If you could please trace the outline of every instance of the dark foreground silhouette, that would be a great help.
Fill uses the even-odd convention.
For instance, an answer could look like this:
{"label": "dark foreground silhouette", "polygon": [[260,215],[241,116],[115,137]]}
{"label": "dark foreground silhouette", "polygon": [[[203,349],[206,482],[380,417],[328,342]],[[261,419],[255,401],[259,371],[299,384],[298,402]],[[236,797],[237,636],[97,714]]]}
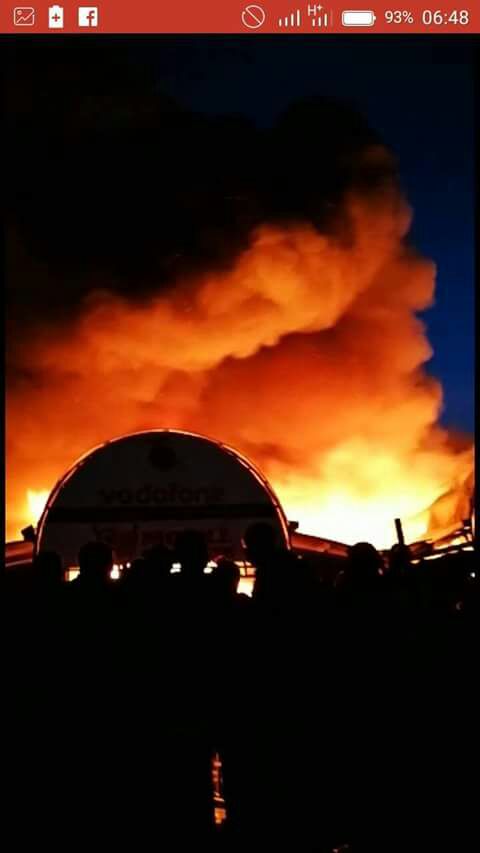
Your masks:
{"label": "dark foreground silhouette", "polygon": [[[245,532],[246,558],[257,568],[252,599],[238,593],[239,566],[222,557],[205,573],[209,553],[201,533],[186,530],[179,534],[173,551],[158,545],[132,564],[119,581],[111,581],[112,551],[102,542],[85,543],[79,554],[79,578],[66,585],[59,556],[49,553],[37,555],[33,583],[22,588],[6,585],[6,792],[4,810],[10,850],[44,847],[51,850],[101,849],[166,850],[273,851],[284,849],[306,853],[347,849],[353,853],[399,853],[447,850],[456,853],[473,846],[473,792],[467,770],[475,762],[475,623],[478,612],[478,585],[472,551],[412,565],[408,549],[396,547],[386,564],[369,543],[357,543],[333,584],[324,582],[309,563],[281,547],[268,525],[258,524]],[[227,819],[216,827],[213,808],[212,758],[220,754]]]}

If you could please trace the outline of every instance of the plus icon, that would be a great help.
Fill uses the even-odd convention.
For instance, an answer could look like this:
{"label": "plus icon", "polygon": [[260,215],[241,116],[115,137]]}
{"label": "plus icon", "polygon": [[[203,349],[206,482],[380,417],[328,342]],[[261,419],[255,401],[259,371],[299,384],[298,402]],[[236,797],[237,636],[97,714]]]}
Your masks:
{"label": "plus icon", "polygon": [[49,17],[49,28],[63,28],[64,24],[64,12],[63,7],[56,5],[53,6],[49,7],[48,13]]}

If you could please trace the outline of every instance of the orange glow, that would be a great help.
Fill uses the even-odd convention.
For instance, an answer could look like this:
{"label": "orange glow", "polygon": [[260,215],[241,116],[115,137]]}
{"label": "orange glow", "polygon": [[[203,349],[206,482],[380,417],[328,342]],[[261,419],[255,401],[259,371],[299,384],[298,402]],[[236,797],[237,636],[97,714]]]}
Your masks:
{"label": "orange glow", "polygon": [[[435,271],[432,263],[418,256],[404,241],[410,225],[410,211],[397,188],[389,183],[362,196],[346,196],[342,220],[334,234],[319,234],[310,226],[264,227],[252,236],[251,244],[229,270],[199,275],[145,302],[132,303],[101,289],[87,300],[75,319],[59,328],[41,328],[25,343],[10,342],[11,357],[20,375],[35,375],[11,388],[7,415],[8,442],[7,539],[17,538],[19,529],[38,519],[48,491],[78,456],[104,440],[135,430],[166,427],[197,431],[233,446],[257,464],[274,487],[289,519],[298,521],[300,531],[348,543],[366,539],[383,548],[395,542],[394,517],[401,517],[407,542],[425,537],[468,515],[468,502],[473,484],[473,451],[471,439],[450,434],[437,423],[442,407],[442,387],[423,367],[432,355],[424,327],[415,314],[433,304]],[[367,156],[387,156],[377,148]]]}
{"label": "orange glow", "polygon": [[80,571],[79,567],[69,567],[66,571],[66,578],[67,582],[70,582],[74,580],[79,576],[80,572]]}
{"label": "orange glow", "polygon": [[246,595],[250,597],[252,596],[254,583],[254,577],[240,577],[240,579],[237,588],[237,593]]}
{"label": "orange glow", "polygon": [[27,489],[26,498],[26,505],[27,509],[22,527],[28,524],[35,526],[40,518],[49,496],[49,489],[43,489],[38,491]]}

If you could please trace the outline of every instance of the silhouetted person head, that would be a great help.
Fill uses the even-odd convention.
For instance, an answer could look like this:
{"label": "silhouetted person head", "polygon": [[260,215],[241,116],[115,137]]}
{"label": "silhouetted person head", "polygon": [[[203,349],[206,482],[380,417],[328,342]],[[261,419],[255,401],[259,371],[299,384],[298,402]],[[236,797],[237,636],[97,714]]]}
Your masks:
{"label": "silhouetted person head", "polygon": [[369,587],[376,582],[383,564],[382,558],[374,546],[366,542],[360,542],[350,547],[347,562],[345,574],[347,583],[360,589],[364,589]]}
{"label": "silhouetted person head", "polygon": [[195,530],[184,530],[177,535],[175,545],[175,561],[181,563],[181,571],[184,578],[190,579],[203,577],[203,572],[209,558],[207,545],[205,537],[201,531]]}
{"label": "silhouetted person head", "polygon": [[164,579],[170,575],[173,559],[173,553],[169,548],[161,544],[156,544],[144,552],[144,562],[146,563],[147,569],[151,574],[153,579]]}
{"label": "silhouetted person head", "polygon": [[245,532],[243,539],[247,558],[257,569],[269,566],[275,558],[279,545],[276,530],[268,523],[260,522],[249,526]]}
{"label": "silhouetted person head", "polygon": [[137,572],[142,572],[145,566],[145,562],[146,562],[144,557],[138,557],[133,560],[126,576],[129,576]]}
{"label": "silhouetted person head", "polygon": [[60,586],[64,579],[64,573],[61,558],[58,553],[51,551],[40,551],[34,559],[33,564],[35,581],[38,586],[45,588],[52,588]]}
{"label": "silhouetted person head", "polygon": [[252,525],[246,530],[243,538],[247,559],[255,568],[255,581],[253,591],[253,598],[257,603],[261,602],[267,604],[281,601],[283,607],[288,594],[291,563],[291,554],[281,541],[274,527],[267,523],[259,522]]}
{"label": "silhouetted person head", "polygon": [[236,596],[238,585],[240,578],[240,570],[238,566],[234,561],[222,557],[217,560],[217,566],[213,572],[213,581],[215,590],[218,595],[223,598],[233,598]]}
{"label": "silhouetted person head", "polygon": [[129,588],[128,589],[140,587],[143,585],[147,571],[146,560],[142,557],[137,557],[132,562],[130,566],[122,576],[122,585]]}
{"label": "silhouetted person head", "polygon": [[390,549],[388,562],[389,572],[393,575],[402,575],[409,570],[411,563],[411,555],[408,546],[398,543]]}
{"label": "silhouetted person head", "polygon": [[133,561],[132,565],[125,578],[125,586],[139,594],[148,596],[157,592],[159,586],[164,587],[165,583],[169,580],[173,559],[173,554],[171,550],[160,544],[150,547],[144,552],[142,557],[137,558]]}
{"label": "silhouetted person head", "polygon": [[97,585],[109,583],[110,579],[110,575],[113,565],[113,553],[111,547],[105,543],[96,541],[87,543],[81,547],[78,556],[80,575],[80,579],[85,582]]}

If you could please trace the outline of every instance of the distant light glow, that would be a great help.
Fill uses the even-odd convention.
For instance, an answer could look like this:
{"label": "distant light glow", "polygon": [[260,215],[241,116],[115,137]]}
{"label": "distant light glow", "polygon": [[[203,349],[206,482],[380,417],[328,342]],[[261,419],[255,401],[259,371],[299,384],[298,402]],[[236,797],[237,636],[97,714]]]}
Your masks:
{"label": "distant light glow", "polygon": [[237,593],[245,594],[250,597],[252,597],[254,582],[254,578],[250,576],[250,577],[241,576],[238,585],[237,589]]}
{"label": "distant light glow", "polygon": [[42,514],[49,496],[49,490],[40,490],[38,491],[27,489],[27,498],[28,518],[30,523],[34,526],[36,526]]}
{"label": "distant light glow", "polygon": [[216,806],[214,809],[214,817],[216,825],[221,825],[226,819],[226,811],[225,807],[221,806],[221,807]]}
{"label": "distant light glow", "polygon": [[67,582],[70,582],[74,580],[79,576],[80,572],[80,570],[78,566],[71,566],[66,569],[65,575]]}

